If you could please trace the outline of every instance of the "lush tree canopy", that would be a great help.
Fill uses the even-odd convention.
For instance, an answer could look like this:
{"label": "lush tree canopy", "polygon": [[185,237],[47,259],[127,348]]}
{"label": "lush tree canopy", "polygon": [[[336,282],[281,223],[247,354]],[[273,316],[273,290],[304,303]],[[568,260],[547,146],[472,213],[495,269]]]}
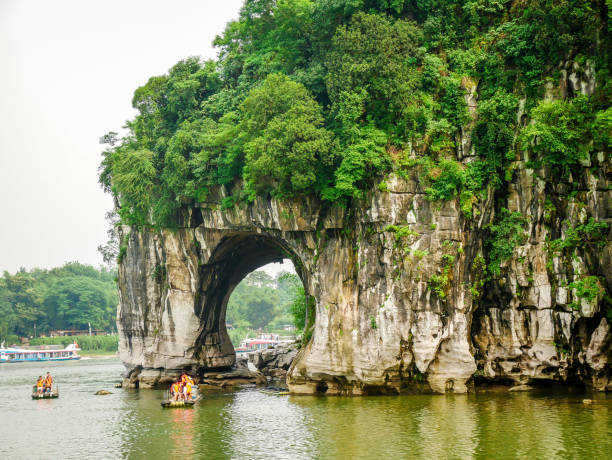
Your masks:
{"label": "lush tree canopy", "polygon": [[[359,196],[377,178],[394,169],[424,168],[422,178],[432,199],[460,197],[466,214],[485,186],[500,187],[507,178],[509,166],[518,149],[534,149],[534,161],[550,164],[563,176],[579,164],[578,160],[601,146],[610,147],[611,55],[609,2],[598,0],[535,0],[523,3],[506,0],[246,0],[237,20],[230,22],[214,42],[220,52],[217,60],[203,61],[193,56],[177,63],[166,75],[154,77],[134,92],[133,105],[139,114],[127,124],[129,132],[121,139],[111,132],[102,139],[108,145],[100,169],[101,184],[116,197],[123,223],[173,228],[180,207],[204,200],[211,187],[243,180],[243,193],[223,203],[228,207],[240,200],[251,200],[258,194],[284,197],[314,194],[326,200],[344,200]],[[541,102],[547,85],[558,83],[561,62],[568,62],[579,72],[593,72],[597,81],[595,94],[579,97],[570,90],[563,101]],[[460,132],[470,121],[474,123],[472,142],[479,161],[470,171],[459,171],[450,163],[460,147]],[[465,94],[472,87],[478,102],[474,121],[469,115]],[[517,119],[520,103],[525,116]]]}
{"label": "lush tree canopy", "polygon": [[[565,182],[569,193],[578,189],[584,168],[593,167],[592,155],[610,157],[612,150],[612,11],[608,0],[245,0],[239,16],[215,39],[219,58],[204,62],[192,56],[179,62],[165,75],[154,77],[136,91],[132,102],[138,112],[122,138],[111,132],[101,139],[107,145],[100,169],[100,183],[114,196],[122,223],[157,228],[177,226],[181,209],[204,201],[212,187],[232,185],[221,207],[229,207],[253,200],[257,196],[295,197],[313,195],[325,201],[346,204],[362,197],[377,181],[384,191],[386,173],[415,177],[431,201],[456,200],[469,226],[485,196],[495,196],[495,220],[485,230],[486,249],[481,265],[495,277],[496,267],[522,239],[523,218],[503,210],[518,158],[527,159],[529,169],[545,168],[552,182]],[[247,296],[228,310],[229,321],[257,328],[270,319],[269,312],[281,304],[294,305],[296,319],[306,310],[304,293],[294,302],[278,303],[271,286],[253,285],[247,289],[262,291],[250,298],[239,286],[233,296]],[[34,316],[26,301],[18,301],[22,318]],[[576,81],[588,82],[581,91]],[[40,295],[30,292],[24,298]]]}

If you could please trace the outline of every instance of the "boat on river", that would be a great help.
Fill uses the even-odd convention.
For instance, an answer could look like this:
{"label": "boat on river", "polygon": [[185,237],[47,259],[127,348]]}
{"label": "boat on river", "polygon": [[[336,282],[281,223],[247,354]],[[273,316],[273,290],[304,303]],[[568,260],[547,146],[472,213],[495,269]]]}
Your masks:
{"label": "boat on river", "polygon": [[43,346],[35,348],[31,347],[25,348],[0,348],[0,363],[32,362],[41,361],[56,361],[77,360],[81,358],[78,354],[80,350],[77,343],[75,342],[62,349],[60,345],[56,346],[52,345]]}
{"label": "boat on river", "polygon": [[59,397],[59,387],[58,385],[54,383],[51,388],[51,392],[50,393],[46,393],[38,394],[36,385],[33,385],[32,394],[32,399],[54,399]]}
{"label": "boat on river", "polygon": [[162,408],[192,408],[196,405],[195,404],[199,399],[199,398],[195,400],[180,400],[176,401],[171,399],[172,400],[163,400],[161,404]]}
{"label": "boat on river", "polygon": [[260,334],[254,338],[245,338],[241,343],[239,347],[235,347],[235,353],[242,353],[265,349],[274,347],[278,345],[289,344],[295,342],[295,336],[280,336],[277,334]]}
{"label": "boat on river", "polygon": [[171,396],[169,391],[164,391],[164,398],[161,403],[162,408],[193,408],[198,401],[203,397],[198,391],[196,386],[194,384],[194,388],[192,392],[192,398],[188,400],[174,400]]}

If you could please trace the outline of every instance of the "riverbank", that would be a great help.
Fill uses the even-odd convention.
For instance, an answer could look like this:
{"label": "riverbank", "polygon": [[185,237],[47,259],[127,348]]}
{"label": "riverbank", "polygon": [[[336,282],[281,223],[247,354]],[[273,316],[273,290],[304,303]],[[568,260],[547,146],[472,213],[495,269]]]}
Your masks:
{"label": "riverbank", "polygon": [[117,352],[117,351],[92,350],[91,350],[80,350],[78,354],[82,357],[93,358],[107,358],[118,357]]}

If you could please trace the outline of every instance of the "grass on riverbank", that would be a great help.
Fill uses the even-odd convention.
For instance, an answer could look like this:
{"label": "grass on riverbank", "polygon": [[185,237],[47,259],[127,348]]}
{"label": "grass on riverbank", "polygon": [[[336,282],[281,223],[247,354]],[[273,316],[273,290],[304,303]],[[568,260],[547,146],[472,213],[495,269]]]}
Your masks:
{"label": "grass on riverbank", "polygon": [[82,336],[60,337],[50,337],[38,338],[30,340],[30,345],[34,346],[45,345],[59,345],[66,346],[76,341],[81,349],[81,355],[84,352],[91,352],[95,354],[99,354],[108,352],[112,354],[117,352],[118,346],[118,337],[117,333],[112,335],[100,336]]}

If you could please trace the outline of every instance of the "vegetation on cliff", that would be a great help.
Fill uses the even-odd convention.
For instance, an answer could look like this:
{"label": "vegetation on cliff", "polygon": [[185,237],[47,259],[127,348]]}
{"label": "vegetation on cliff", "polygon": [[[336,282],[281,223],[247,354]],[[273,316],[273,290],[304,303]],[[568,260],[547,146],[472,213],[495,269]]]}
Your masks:
{"label": "vegetation on cliff", "polygon": [[[576,177],[591,154],[602,152],[609,157],[612,147],[611,16],[609,0],[534,0],[528,2],[495,0],[246,0],[237,20],[230,22],[215,43],[219,50],[218,59],[204,62],[194,56],[178,62],[166,75],[154,77],[136,91],[132,102],[138,113],[127,125],[128,133],[121,138],[111,132],[102,138],[107,145],[100,168],[100,183],[114,195],[123,224],[151,227],[176,227],[179,209],[205,200],[212,187],[240,182],[242,190],[222,203],[226,208],[259,195],[282,197],[316,195],[326,201],[345,202],[360,197],[377,180],[392,170],[400,174],[416,173],[431,201],[457,199],[466,219],[472,219],[487,190],[501,190],[513,179],[513,160],[526,153],[532,167],[548,167],[554,178],[577,185]],[[501,211],[491,229],[491,267],[512,253],[512,241],[502,243],[504,219],[521,228],[521,218]],[[568,72],[595,82],[591,89],[582,92],[570,87],[559,88],[559,83]]]}
{"label": "vegetation on cliff", "polygon": [[12,343],[17,341],[18,336],[26,337],[45,334],[54,329],[74,329],[87,330],[89,323],[92,328],[110,331],[116,330],[115,319],[118,300],[115,279],[116,273],[103,268],[99,269],[76,262],[70,262],[61,267],[48,270],[43,269],[21,270],[12,275],[5,271],[0,280],[0,342]]}

